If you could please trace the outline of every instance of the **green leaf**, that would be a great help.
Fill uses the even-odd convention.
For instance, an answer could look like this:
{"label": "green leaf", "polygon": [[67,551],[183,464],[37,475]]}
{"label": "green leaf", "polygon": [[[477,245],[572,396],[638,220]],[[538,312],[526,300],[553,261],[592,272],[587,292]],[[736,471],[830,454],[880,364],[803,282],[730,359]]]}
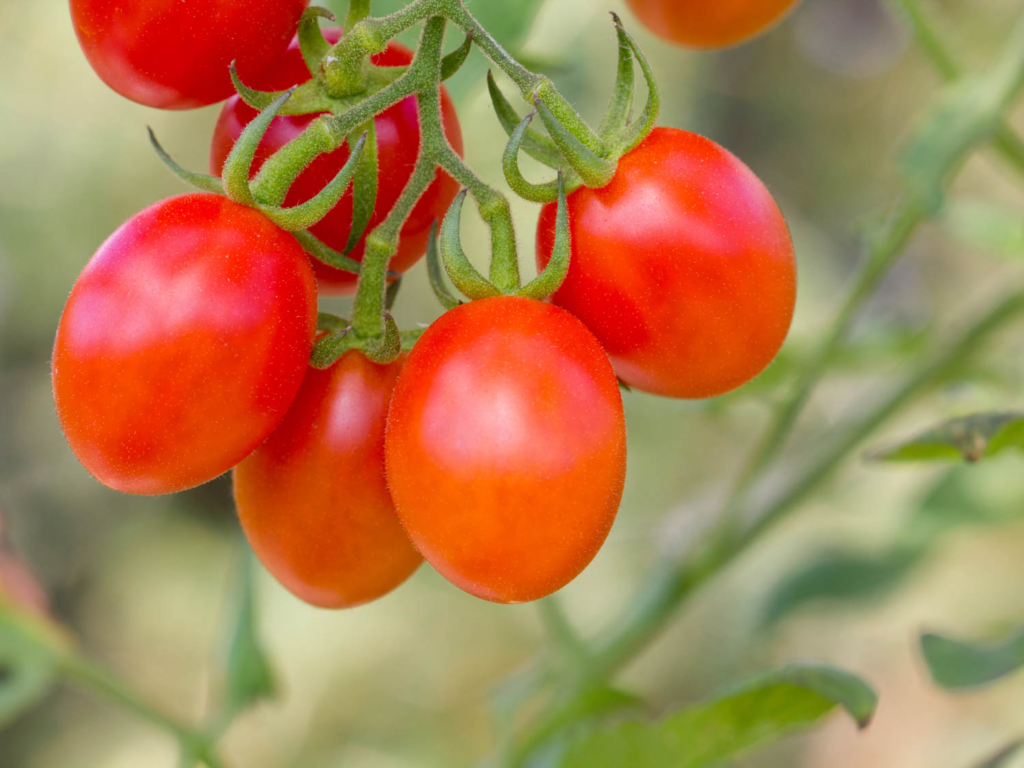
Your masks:
{"label": "green leaf", "polygon": [[242,573],[235,619],[230,631],[228,649],[225,709],[230,713],[237,713],[251,706],[260,700],[273,698],[277,692],[274,673],[261,645],[257,634],[253,582],[254,565],[251,556],[247,554],[243,559]]}
{"label": "green leaf", "polygon": [[924,657],[934,681],[943,688],[957,690],[980,687],[994,682],[1016,671],[1024,665],[1024,627],[1000,642],[988,644],[978,644],[956,640],[934,634],[924,634],[921,638],[921,646]]}
{"label": "green leaf", "polygon": [[869,452],[867,458],[877,461],[937,461],[961,460],[972,462],[993,456],[1009,448],[1024,449],[1024,413],[1012,412],[976,414],[947,421],[898,444]]}
{"label": "green leaf", "polygon": [[884,595],[896,588],[917,563],[922,553],[921,549],[900,547],[880,554],[865,554],[843,550],[833,550],[820,552],[777,585],[767,599],[761,613],[760,628],[770,627],[795,610],[808,604],[830,600],[863,600]]}
{"label": "green leaf", "polygon": [[1008,211],[981,200],[962,200],[948,203],[943,213],[943,221],[948,230],[965,245],[976,247],[1002,256],[1019,257],[1024,256],[1024,215]]}
{"label": "green leaf", "polygon": [[665,768],[698,768],[714,766],[757,747],[765,746],[819,721],[839,706],[845,709],[862,728],[867,726],[876,710],[877,698],[872,689],[858,677],[830,667],[795,665],[760,675],[729,689],[707,704],[685,709],[655,723],[629,721],[585,734],[570,743],[557,764],[563,768]]}
{"label": "green leaf", "polygon": [[55,637],[52,630],[6,605],[0,596],[0,729],[5,728],[26,711],[40,702],[54,685],[56,678],[54,647]]}

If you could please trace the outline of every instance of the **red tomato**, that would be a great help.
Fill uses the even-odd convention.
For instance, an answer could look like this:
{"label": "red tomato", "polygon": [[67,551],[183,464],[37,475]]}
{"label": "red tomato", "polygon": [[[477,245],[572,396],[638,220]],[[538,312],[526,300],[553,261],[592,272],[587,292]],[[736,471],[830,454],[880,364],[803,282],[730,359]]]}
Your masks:
{"label": "red tomato", "polygon": [[[378,148],[378,190],[375,210],[366,231],[370,231],[385,219],[411,177],[420,144],[418,110],[414,97],[409,97],[377,116],[375,120]],[[405,271],[424,255],[431,224],[444,215],[458,191],[458,183],[439,170],[436,179],[416,205],[402,230],[399,248],[390,265],[392,270]],[[211,174],[219,175],[230,151],[244,128],[258,114],[235,96],[225,102],[213,136],[210,163]],[[323,189],[349,158],[348,146],[343,146],[334,152],[318,158],[298,177],[284,204],[290,206],[305,202]],[[310,231],[323,242],[338,251],[345,249],[351,229],[353,201],[351,188],[332,211]],[[273,121],[257,152],[253,167],[255,172],[267,158],[302,132],[317,115],[279,117]],[[310,78],[297,44],[293,44],[271,74],[252,84],[264,90],[283,90]],[[337,294],[353,292],[357,276],[314,262],[322,292]],[[442,88],[441,105],[445,132],[453,148],[461,155],[463,149],[462,135],[454,105],[446,90]],[[393,41],[384,53],[374,57],[373,62],[382,66],[405,66],[412,61],[412,51]],[[359,261],[363,258],[364,242],[360,242],[350,255]],[[335,42],[341,37],[341,30],[325,30],[328,41]]]}
{"label": "red tomato", "polygon": [[172,493],[206,482],[230,469],[264,441],[282,419],[300,385],[308,363],[317,316],[315,282],[307,256],[295,240],[257,212],[215,195],[192,194],[161,201],[131,218],[104,243],[76,281],[59,324],[53,359],[53,390],[63,431],[79,460],[99,481],[118,490],[140,494]]}
{"label": "red tomato", "polygon": [[[551,299],[580,318],[604,346],[620,379],[630,386],[651,393],[680,398],[702,398],[720,395],[756,377],[774,358],[788,334],[796,298],[796,264],[791,238],[784,218],[766,187],[738,158],[710,140],[682,130],[658,128],[632,153],[623,157],[613,181],[603,189],[581,189],[568,197],[573,252],[566,281]],[[538,229],[538,266],[547,265],[553,247],[556,205],[543,208]]]}
{"label": "red tomato", "polygon": [[388,491],[384,473],[384,436],[389,402],[402,365],[400,360],[386,366],[374,365],[361,352],[349,351],[328,371],[309,370],[291,409],[269,439],[234,470],[234,489],[239,516],[247,538],[263,564],[283,585],[304,601],[323,608],[351,607],[378,598],[405,581],[422,561],[400,524]]}
{"label": "red tomato", "polygon": [[692,47],[711,48],[733,45],[756,35],[776,23],[798,0],[627,0],[628,5],[641,21],[656,34],[671,42]]}
{"label": "red tomato", "polygon": [[72,20],[82,48],[95,71],[114,90],[139,104],[166,109],[189,109],[222,101],[235,92],[228,71],[233,60],[244,82],[259,76],[277,61],[294,35],[307,0],[70,0]]}
{"label": "red tomato", "polygon": [[626,454],[625,421],[616,378],[600,345],[577,319],[550,304],[523,298],[501,297],[474,301],[447,312],[423,334],[407,360],[391,401],[386,438],[387,477],[399,516],[417,548],[432,566],[458,587],[483,599],[507,603],[534,600],[555,592],[577,576],[595,556],[613,524],[623,490]]}

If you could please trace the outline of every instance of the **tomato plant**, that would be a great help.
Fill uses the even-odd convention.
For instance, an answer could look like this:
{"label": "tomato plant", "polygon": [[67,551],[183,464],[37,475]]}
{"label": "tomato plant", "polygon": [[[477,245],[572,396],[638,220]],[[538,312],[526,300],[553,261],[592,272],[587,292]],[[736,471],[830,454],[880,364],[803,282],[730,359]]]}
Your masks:
{"label": "tomato plant", "polygon": [[[568,276],[552,300],[575,314],[594,332],[612,359],[618,376],[632,388],[672,397],[701,398],[722,394],[755,377],[775,356],[788,334],[796,296],[796,267],[790,232],[775,202],[758,178],[731,153],[706,138],[679,129],[657,128],[639,148],[622,158],[612,183],[601,189],[581,189],[568,197],[573,246]],[[544,207],[538,229],[538,264],[546,265],[554,243],[555,205]]]}
{"label": "tomato plant", "polygon": [[53,390],[61,426],[77,457],[96,478],[114,489],[141,494],[169,493],[198,485],[228,471],[266,438],[284,415],[301,382],[311,348],[316,316],[315,284],[307,256],[295,240],[254,211],[217,196],[194,194],[164,200],[136,214],[103,244],[76,281],[59,324],[53,358]]}
{"label": "tomato plant", "polygon": [[351,607],[377,598],[402,583],[422,562],[401,526],[390,498],[384,473],[384,431],[391,394],[402,366],[401,359],[384,366],[372,363],[360,352],[352,349],[328,371],[309,369],[289,412],[271,437],[234,470],[235,498],[239,517],[249,542],[265,566],[282,583],[306,602],[325,608]]}
{"label": "tomato plant", "polygon": [[[375,118],[378,152],[378,179],[376,203],[367,231],[380,224],[394,206],[413,173],[420,144],[418,109],[414,98],[408,97],[379,114]],[[435,179],[412,210],[402,229],[398,248],[389,265],[394,271],[406,271],[425,253],[430,225],[447,209],[458,189],[457,183],[443,171],[438,171]],[[216,126],[211,146],[210,169],[216,175],[220,174],[225,160],[244,128],[256,117],[257,112],[233,95],[224,105]],[[346,144],[334,151],[320,156],[298,176],[285,201],[286,205],[296,205],[311,198],[326,186],[348,159],[350,152]],[[329,214],[309,230],[326,244],[339,251],[345,248],[350,235],[353,213],[353,195],[350,189]],[[253,168],[254,174],[266,159],[301,134],[318,115],[276,117],[258,148]],[[296,40],[272,70],[256,82],[259,87],[272,91],[283,90],[308,80],[310,76]],[[357,276],[316,262],[314,266],[322,290],[333,293],[347,293],[355,289]],[[441,88],[441,99],[443,122],[447,139],[460,155],[463,149],[462,133],[454,105],[446,90]],[[397,42],[391,42],[385,52],[372,57],[374,65],[385,67],[407,66],[412,61],[412,51]],[[361,261],[365,245],[365,237],[349,255]],[[338,42],[342,30],[325,30],[328,42]]]}
{"label": "tomato plant", "polygon": [[401,521],[426,560],[450,581],[469,593],[498,603],[536,600],[566,585],[592,560],[612,527],[623,488],[626,453],[624,416],[618,386],[607,359],[594,337],[572,315],[548,304],[525,298],[500,297],[472,302],[447,312],[426,331],[410,354],[394,392],[388,421],[386,447],[388,481]]}
{"label": "tomato plant", "polygon": [[148,106],[166,109],[189,109],[223,101],[234,92],[228,68],[234,60],[243,79],[257,77],[276,62],[292,38],[308,0],[159,0],[70,0],[72,20],[81,45],[94,70],[114,90],[129,99]]}
{"label": "tomato plant", "polygon": [[704,48],[716,48],[740,43],[758,34],[779,20],[799,0],[627,0],[628,5],[642,22],[656,34],[667,40],[682,45]]}

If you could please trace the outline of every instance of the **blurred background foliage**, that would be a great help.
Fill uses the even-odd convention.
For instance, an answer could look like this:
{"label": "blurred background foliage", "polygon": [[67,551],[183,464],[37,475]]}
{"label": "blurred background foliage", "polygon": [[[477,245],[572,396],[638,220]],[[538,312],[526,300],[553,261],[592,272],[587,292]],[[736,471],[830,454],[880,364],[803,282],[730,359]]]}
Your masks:
{"label": "blurred background foliage", "polygon": [[[99,486],[77,463],[60,434],[49,390],[49,354],[60,311],[77,273],[104,238],[129,216],[156,200],[185,191],[154,157],[144,131],[150,124],[180,162],[202,169],[217,108],[175,114],[148,110],[119,98],[95,77],[78,48],[64,0],[0,0],[0,504],[3,532],[43,583],[53,612],[76,633],[87,652],[182,717],[198,717],[222,682],[233,573],[243,550],[225,478],[175,497],[134,499]],[[796,324],[784,354],[761,378],[737,393],[712,402],[690,403],[626,394],[630,455],[626,496],[612,536],[594,564],[562,593],[568,614],[584,634],[601,628],[645,577],[658,552],[694,536],[694,520],[726,490],[779,392],[831,318],[844,284],[862,253],[857,227],[900,192],[894,156],[939,80],[897,16],[878,0],[808,0],[772,33],[740,48],[704,54],[670,48],[639,29],[620,0],[475,0],[470,8],[517,56],[554,76],[565,94],[596,119],[612,87],[615,41],[607,10],[619,11],[647,51],[664,89],[663,123],[707,134],[743,158],[775,193],[795,235],[802,280]],[[934,685],[919,654],[917,636],[924,628],[966,637],[1003,636],[1024,618],[1024,491],[1020,453],[1008,450],[976,467],[870,464],[855,457],[790,520],[697,596],[677,622],[622,676],[622,687],[643,695],[652,714],[693,700],[742,673],[797,659],[822,659],[865,676],[882,697],[875,725],[860,734],[845,719],[746,760],[744,766],[941,768],[977,765],[1024,732],[1024,676],[957,697]],[[248,768],[409,768],[471,765],[489,752],[496,738],[489,704],[495,685],[545,645],[536,606],[496,607],[463,594],[425,567],[397,592],[374,604],[343,613],[322,612],[298,602],[262,572],[257,577],[259,625],[282,695],[244,715],[224,740],[231,763]],[[856,332],[803,418],[809,433],[819,432],[906,369],[906,361],[940,328],[985,306],[1008,282],[1019,281],[1024,253],[1024,192],[991,152],[981,152],[955,183],[945,215],[924,229],[859,320]],[[175,743],[137,718],[62,688],[0,735],[2,768],[161,767],[175,765]],[[979,410],[1024,408],[1024,339],[1019,326],[1001,335],[975,367],[903,413],[876,441],[910,436],[944,419]],[[1021,9],[1020,0],[928,0],[968,63],[986,64]],[[500,154],[506,139],[486,100],[483,59],[477,59],[449,84],[459,104],[469,161],[489,181],[501,185]],[[428,322],[438,314],[421,263],[406,280],[396,313],[403,327]],[[531,269],[536,206],[516,202],[524,263]],[[484,256],[483,227],[471,218],[464,233],[468,252]],[[797,437],[787,449],[796,462],[816,447]],[[377,13],[402,5],[401,0],[374,0]]]}

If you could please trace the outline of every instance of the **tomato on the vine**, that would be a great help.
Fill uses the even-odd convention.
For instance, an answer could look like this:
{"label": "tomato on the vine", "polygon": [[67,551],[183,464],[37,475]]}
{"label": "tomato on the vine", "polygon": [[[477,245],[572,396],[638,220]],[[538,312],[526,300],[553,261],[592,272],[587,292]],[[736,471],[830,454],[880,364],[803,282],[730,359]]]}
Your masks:
{"label": "tomato on the vine", "polygon": [[349,351],[330,370],[322,371],[310,368],[290,410],[268,440],[234,469],[234,489],[239,518],[250,544],[265,567],[290,591],[307,602],[323,608],[351,607],[378,598],[404,582],[422,562],[401,525],[389,494],[384,472],[384,435],[390,397],[402,366],[401,359],[385,366],[372,363],[359,351]]}
{"label": "tomato on the vine", "polygon": [[294,35],[308,0],[97,0],[70,0],[72,20],[81,45],[94,70],[111,88],[127,98],[147,106],[168,109],[189,109],[219,102],[234,93],[228,66],[234,61],[244,82],[258,77],[278,60]]}
{"label": "tomato on the vine", "polygon": [[62,428],[76,456],[97,479],[114,489],[139,494],[171,493],[201,484],[227,471],[263,442],[283,417],[298,390],[307,367],[317,316],[315,282],[308,257],[293,237],[255,211],[215,195],[193,194],[162,200],[132,217],[101,246],[76,281],[59,323],[53,358],[53,392]]}
{"label": "tomato on the vine", "polygon": [[[378,150],[378,188],[375,208],[366,233],[382,222],[393,207],[412,175],[420,145],[418,109],[414,97],[409,97],[376,116],[375,121]],[[418,202],[402,229],[398,249],[389,266],[393,271],[405,271],[424,255],[431,224],[445,213],[458,191],[458,184],[440,169],[436,178]],[[211,147],[210,172],[219,176],[226,158],[245,127],[258,113],[235,96],[225,103],[215,129]],[[296,205],[313,197],[327,185],[349,158],[349,149],[346,145],[313,161],[298,178],[290,190],[284,205]],[[324,219],[311,228],[311,232],[327,245],[340,252],[348,242],[352,222],[353,198],[351,188]],[[254,175],[268,157],[296,137],[319,115],[279,116],[272,123],[258,149],[253,166]],[[248,84],[266,91],[283,90],[308,80],[310,75],[295,41],[271,73]],[[316,262],[314,266],[322,292],[349,293],[355,289],[357,276]],[[441,104],[445,135],[459,155],[463,150],[462,134],[454,105],[446,90],[441,88]],[[412,50],[392,41],[385,52],[373,57],[373,63],[382,66],[406,66],[412,61]],[[341,38],[341,30],[325,30],[325,36],[332,44]],[[350,254],[353,259],[362,260],[365,237]]]}
{"label": "tomato on the vine", "polygon": [[[567,198],[573,249],[567,278],[552,300],[579,317],[603,344],[620,378],[631,387],[661,395],[684,398],[702,398],[720,395],[752,379],[774,359],[788,333],[796,299],[796,265],[791,237],[781,211],[764,185],[739,159],[709,139],[682,130],[658,128],[634,151],[621,158],[614,180],[603,189],[580,189]],[[543,208],[538,229],[538,265],[545,266],[553,248],[556,205]]]}
{"label": "tomato on the vine", "polygon": [[799,0],[627,0],[628,5],[641,21],[657,35],[674,43],[693,47],[710,48],[729,46],[746,40],[765,30],[780,19]]}
{"label": "tomato on the vine", "polygon": [[555,592],[577,576],[595,556],[612,526],[623,491],[626,451],[624,414],[618,384],[607,357],[594,337],[574,316],[550,304],[525,298],[499,297],[474,301],[447,312],[424,333],[407,359],[392,399],[386,435],[387,479],[399,516],[417,549],[435,569],[461,589],[487,600],[509,603],[534,600]]}

